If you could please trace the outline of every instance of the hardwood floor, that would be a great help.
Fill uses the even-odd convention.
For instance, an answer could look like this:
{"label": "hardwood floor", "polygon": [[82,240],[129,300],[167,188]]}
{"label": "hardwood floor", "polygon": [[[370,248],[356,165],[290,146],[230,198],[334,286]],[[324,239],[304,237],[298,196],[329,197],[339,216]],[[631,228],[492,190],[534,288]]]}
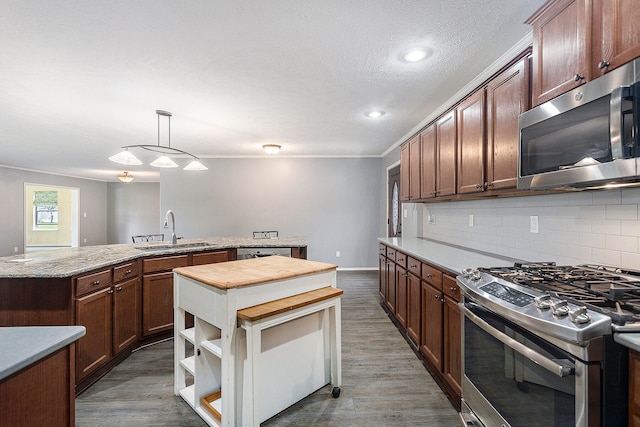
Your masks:
{"label": "hardwood floor", "polygon": [[[331,398],[331,386],[326,386],[286,410],[263,423],[263,427],[288,426],[410,426],[449,427],[459,425],[457,413],[447,398],[423,366],[421,361],[398,331],[381,306],[377,292],[378,280],[376,271],[338,272],[338,286],[344,290],[342,302],[342,360],[343,378],[340,398]],[[183,400],[173,394],[173,341],[168,341],[139,350],[76,399],[76,426],[206,426]]]}

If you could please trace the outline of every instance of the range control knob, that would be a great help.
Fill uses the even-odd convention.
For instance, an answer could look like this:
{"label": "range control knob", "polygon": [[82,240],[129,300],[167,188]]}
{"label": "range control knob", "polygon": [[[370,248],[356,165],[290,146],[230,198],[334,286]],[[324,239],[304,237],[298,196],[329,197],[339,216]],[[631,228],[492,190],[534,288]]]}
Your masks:
{"label": "range control knob", "polygon": [[586,307],[583,306],[569,312],[569,316],[571,321],[577,324],[590,323],[591,319]]}
{"label": "range control knob", "polygon": [[536,306],[540,309],[542,310],[546,310],[551,308],[551,296],[548,294],[537,297],[535,297],[534,301]]}
{"label": "range control knob", "polygon": [[569,313],[569,308],[568,304],[566,300],[559,300],[561,301],[551,302],[551,307],[553,315],[560,317],[565,316]]}
{"label": "range control knob", "polygon": [[466,278],[475,281],[480,280],[481,276],[479,271],[476,269],[472,268],[469,268],[462,270],[462,275]]}

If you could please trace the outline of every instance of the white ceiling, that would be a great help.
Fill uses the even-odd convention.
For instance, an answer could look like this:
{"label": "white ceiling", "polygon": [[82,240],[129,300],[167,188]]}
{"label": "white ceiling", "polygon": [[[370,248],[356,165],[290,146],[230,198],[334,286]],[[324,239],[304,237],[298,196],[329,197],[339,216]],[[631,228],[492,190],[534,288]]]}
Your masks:
{"label": "white ceiling", "polygon": [[[282,144],[282,156],[380,156],[532,30],[523,23],[545,0],[252,0],[115,0],[3,0],[0,22],[0,164],[113,182],[124,167],[106,160],[124,145],[157,144],[157,109],[171,111],[171,145],[201,157],[206,165],[207,157],[260,156],[262,143]],[[434,52],[427,60],[413,64],[401,62],[399,55],[410,46],[428,46]],[[138,180],[158,180],[157,169],[144,165],[129,168]],[[364,117],[365,110],[382,109],[387,113],[378,120]],[[166,125],[161,121],[161,144],[166,144]],[[135,151],[144,161],[154,156]]]}

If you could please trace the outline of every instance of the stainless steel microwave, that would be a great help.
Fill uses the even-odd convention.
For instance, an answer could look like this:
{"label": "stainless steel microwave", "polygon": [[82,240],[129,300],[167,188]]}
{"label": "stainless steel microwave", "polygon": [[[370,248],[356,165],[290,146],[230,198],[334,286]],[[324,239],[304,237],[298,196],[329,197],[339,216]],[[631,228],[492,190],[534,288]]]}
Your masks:
{"label": "stainless steel microwave", "polygon": [[623,185],[640,181],[640,161],[639,128],[640,62],[639,58],[569,92],[536,107],[519,116],[518,189],[545,189],[567,187],[600,187],[608,185]]}

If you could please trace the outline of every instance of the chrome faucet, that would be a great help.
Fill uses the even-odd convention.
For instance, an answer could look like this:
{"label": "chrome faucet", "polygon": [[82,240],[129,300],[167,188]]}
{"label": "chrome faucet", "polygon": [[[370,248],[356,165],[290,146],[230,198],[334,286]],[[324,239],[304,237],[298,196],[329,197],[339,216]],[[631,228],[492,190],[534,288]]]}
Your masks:
{"label": "chrome faucet", "polygon": [[172,229],[171,244],[177,244],[177,238],[175,232],[175,218],[174,214],[172,210],[168,210],[165,216],[163,228],[168,228],[168,222],[169,216],[171,216],[172,224]]}

